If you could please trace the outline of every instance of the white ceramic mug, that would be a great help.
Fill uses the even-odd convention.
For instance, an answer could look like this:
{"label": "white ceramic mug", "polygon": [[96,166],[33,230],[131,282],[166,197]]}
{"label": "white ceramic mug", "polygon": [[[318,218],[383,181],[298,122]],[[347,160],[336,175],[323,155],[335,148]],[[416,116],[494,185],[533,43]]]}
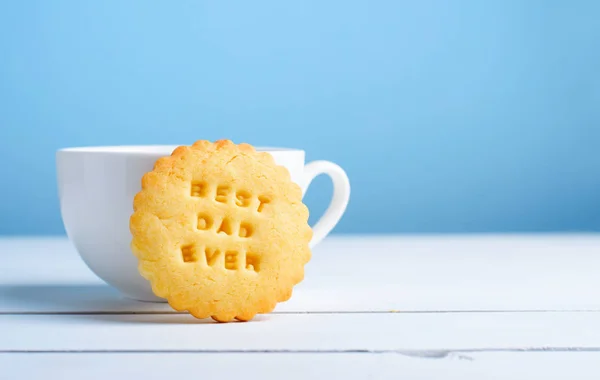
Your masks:
{"label": "white ceramic mug", "polygon": [[[60,149],[57,153],[57,171],[61,213],[67,234],[86,264],[95,274],[130,298],[147,301],[165,301],[154,295],[149,284],[138,272],[136,259],[130,249],[131,238],[129,224],[134,195],[141,190],[141,177],[151,169],[158,158],[169,155],[177,146],[115,146],[111,147],[89,147]],[[335,226],[346,209],[350,193],[349,181],[344,170],[335,164],[327,161],[315,161],[305,165],[305,152],[301,150],[274,148],[256,148],[271,153],[277,164],[284,166],[289,170],[292,180],[301,186],[304,194],[313,179],[320,174],[328,174],[332,179],[334,187],[332,200],[327,210],[313,228],[312,247],[320,242]]]}

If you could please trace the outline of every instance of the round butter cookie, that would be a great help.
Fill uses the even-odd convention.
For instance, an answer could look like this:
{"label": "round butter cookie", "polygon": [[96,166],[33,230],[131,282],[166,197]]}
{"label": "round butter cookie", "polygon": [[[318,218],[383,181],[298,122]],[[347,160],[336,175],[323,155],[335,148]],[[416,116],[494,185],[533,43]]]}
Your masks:
{"label": "round butter cookie", "polygon": [[293,287],[304,278],[304,266],[310,259],[309,242],[313,233],[308,223],[308,209],[302,202],[302,190],[291,180],[287,168],[276,165],[270,153],[258,152],[248,144],[235,144],[228,140],[214,142],[199,141],[190,146],[181,146],[174,150],[171,156],[160,158],[152,171],[144,175],[141,190],[134,199],[134,212],[131,217],[132,250],[139,260],[139,272],[151,283],[154,294],[166,299],[173,308],[179,311],[187,310],[197,318],[211,317],[217,321],[250,320],[258,313],[272,312],[277,303],[290,299]]}

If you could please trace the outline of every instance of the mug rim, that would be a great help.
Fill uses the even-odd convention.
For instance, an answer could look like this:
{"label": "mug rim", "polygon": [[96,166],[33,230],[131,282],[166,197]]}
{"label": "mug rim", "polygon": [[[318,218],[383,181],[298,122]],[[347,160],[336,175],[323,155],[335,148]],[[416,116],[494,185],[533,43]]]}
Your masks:
{"label": "mug rim", "polygon": [[[88,146],[68,147],[61,148],[57,150],[57,153],[75,153],[84,154],[139,155],[150,155],[163,154],[170,155],[175,148],[186,144],[176,145],[147,144],[149,145],[92,145]],[[283,147],[261,146],[256,146],[255,148],[258,152],[283,153],[301,153],[305,151],[301,149]]]}

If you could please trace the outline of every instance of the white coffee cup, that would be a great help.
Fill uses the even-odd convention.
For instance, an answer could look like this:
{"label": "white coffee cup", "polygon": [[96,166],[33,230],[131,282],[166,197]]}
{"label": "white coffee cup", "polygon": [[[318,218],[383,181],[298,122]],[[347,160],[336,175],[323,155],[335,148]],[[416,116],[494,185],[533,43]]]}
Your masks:
{"label": "white coffee cup", "polygon": [[[129,226],[134,195],[141,190],[141,177],[152,168],[157,159],[170,154],[177,146],[107,146],[103,147],[86,147],[61,149],[57,153],[57,171],[61,213],[67,234],[88,267],[100,278],[130,298],[147,301],[165,301],[154,295],[149,284],[138,272],[136,259],[130,249],[131,236]],[[304,194],[314,178],[320,174],[328,174],[332,179],[334,187],[332,200],[327,210],[313,228],[312,247],[320,242],[336,225],[344,212],[349,201],[350,187],[347,175],[338,165],[327,161],[315,161],[305,165],[305,152],[301,150],[276,148],[256,148],[271,153],[277,164],[284,166],[289,170],[292,180],[301,186]]]}

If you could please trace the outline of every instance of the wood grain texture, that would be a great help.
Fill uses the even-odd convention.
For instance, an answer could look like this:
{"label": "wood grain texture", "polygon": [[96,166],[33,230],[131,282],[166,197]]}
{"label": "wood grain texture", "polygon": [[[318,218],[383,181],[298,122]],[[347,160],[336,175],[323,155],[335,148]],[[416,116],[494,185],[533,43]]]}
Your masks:
{"label": "wood grain texture", "polygon": [[331,378],[422,379],[597,379],[600,372],[600,281],[596,271],[600,266],[600,235],[539,236],[505,236],[337,237],[328,239],[316,249],[305,278],[290,301],[279,306],[273,314],[262,316],[249,323],[219,324],[173,312],[166,304],[136,302],[122,297],[92,274],[66,239],[0,239],[0,378],[42,378],[80,379],[133,378],[157,379],[194,374],[210,378],[281,379]]}
{"label": "wood grain texture", "polygon": [[[291,300],[278,306],[276,310],[280,312],[416,311],[455,311],[600,310],[600,299],[597,295],[600,283],[596,268],[600,268],[600,235],[568,235],[500,236],[349,237],[329,238],[316,249],[307,267],[305,280],[295,289]],[[92,274],[66,239],[1,239],[0,254],[4,259],[0,269],[0,313],[49,312],[173,312],[167,305],[133,301],[122,297]]]}
{"label": "wood grain texture", "polygon": [[161,380],[179,377],[276,380],[323,379],[366,379],[395,380],[400,379],[497,380],[501,379],[522,380],[540,379],[551,380],[576,379],[580,380],[597,379],[600,368],[600,353],[565,353],[543,352],[527,353],[501,352],[497,353],[480,353],[427,358],[395,354],[254,354],[196,354],[190,353],[168,354],[18,354],[0,354],[0,367],[5,369],[6,378],[79,380],[132,379]]}
{"label": "wood grain texture", "polygon": [[556,312],[516,313],[408,313],[322,314],[283,314],[262,316],[251,322],[245,323],[217,324],[209,320],[197,320],[188,315],[0,315],[0,351],[154,351],[243,352],[286,351],[309,352],[395,352],[408,353],[417,351],[436,352],[495,350],[499,349],[536,350],[600,349],[600,313]]}

